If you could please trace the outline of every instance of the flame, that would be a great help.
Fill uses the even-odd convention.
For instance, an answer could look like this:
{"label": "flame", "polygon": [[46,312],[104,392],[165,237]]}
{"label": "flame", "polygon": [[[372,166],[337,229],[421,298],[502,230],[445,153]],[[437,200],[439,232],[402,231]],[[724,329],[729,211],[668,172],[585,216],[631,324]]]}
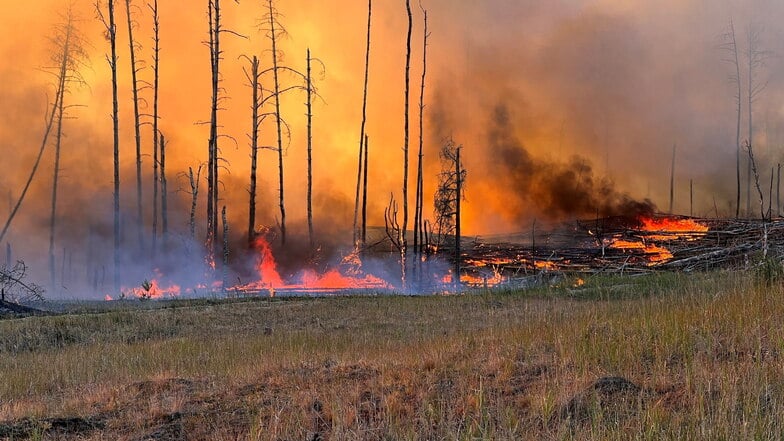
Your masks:
{"label": "flame", "polygon": [[709,227],[692,219],[666,218],[668,217],[659,218],[641,217],[639,220],[641,224],[641,231],[659,233],[661,234],[648,235],[647,238],[651,240],[664,241],[679,239],[684,239],[692,241],[704,236],[708,232]]}
{"label": "flame", "polygon": [[[172,283],[166,285],[162,285],[157,278],[154,278],[149,281],[148,290],[143,286],[134,287],[132,288],[124,287],[120,290],[128,297],[134,297],[138,299],[161,299],[167,297],[178,297],[181,293],[181,288],[179,285]],[[160,274],[157,270],[156,273]]]}
{"label": "flame", "polygon": [[258,261],[257,268],[260,278],[258,282],[262,287],[271,288],[283,286],[284,282],[277,269],[277,263],[273,255],[269,242],[260,236],[254,241],[254,248],[256,248],[258,252]]}
{"label": "flame", "polygon": [[264,237],[260,236],[254,241],[254,246],[258,252],[258,260],[257,269],[259,276],[259,280],[248,284],[233,287],[228,289],[238,292],[247,292],[268,290],[270,297],[274,297],[276,289],[317,292],[318,291],[331,291],[355,289],[391,289],[390,285],[379,277],[362,272],[362,263],[358,251],[354,251],[343,258],[339,266],[331,269],[323,274],[319,274],[313,270],[306,270],[301,272],[296,283],[290,283],[284,280],[277,268],[277,264],[270,245]]}
{"label": "flame", "polygon": [[683,219],[669,218],[665,217],[661,218],[641,217],[640,221],[642,225],[642,230],[647,231],[674,233],[679,232],[685,232],[689,233],[700,232],[707,232],[710,228],[692,219]]}
{"label": "flame", "polygon": [[545,271],[549,271],[555,270],[559,269],[557,263],[549,260],[538,260],[534,262],[536,268]]}
{"label": "flame", "polygon": [[642,251],[649,261],[649,265],[663,262],[672,258],[673,254],[666,248],[662,246],[650,243],[646,243],[642,241],[635,241],[623,239],[611,239],[608,245],[610,248],[626,250],[642,250]]}

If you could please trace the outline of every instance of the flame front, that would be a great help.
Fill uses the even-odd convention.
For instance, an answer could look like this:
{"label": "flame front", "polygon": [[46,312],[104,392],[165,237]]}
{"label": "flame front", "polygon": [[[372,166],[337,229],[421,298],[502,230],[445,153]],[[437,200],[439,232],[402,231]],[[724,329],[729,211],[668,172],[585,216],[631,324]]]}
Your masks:
{"label": "flame front", "polygon": [[259,280],[250,283],[229,288],[230,291],[248,293],[267,290],[272,297],[276,289],[303,292],[323,292],[349,290],[382,290],[391,289],[390,285],[381,278],[363,272],[361,259],[356,251],[344,257],[338,267],[329,270],[322,274],[310,269],[302,271],[290,282],[285,280],[279,273],[276,261],[269,243],[265,238],[260,237],[255,240],[254,247],[258,253],[258,261],[257,268]]}

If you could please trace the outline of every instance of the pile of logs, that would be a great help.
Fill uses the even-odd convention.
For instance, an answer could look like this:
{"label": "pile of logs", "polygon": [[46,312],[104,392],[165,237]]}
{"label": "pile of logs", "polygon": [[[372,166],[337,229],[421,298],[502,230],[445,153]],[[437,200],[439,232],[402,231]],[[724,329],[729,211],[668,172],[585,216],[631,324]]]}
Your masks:
{"label": "pile of logs", "polygon": [[[463,269],[469,274],[481,278],[502,276],[508,280],[549,272],[584,273],[614,272],[623,273],[643,273],[666,270],[693,271],[721,268],[746,268],[763,258],[784,256],[784,218],[769,221],[732,219],[706,219],[678,217],[673,219],[690,219],[708,227],[708,231],[644,231],[638,221],[620,218],[612,218],[563,224],[545,233],[531,233],[526,239],[522,234],[514,241],[495,241],[479,238],[463,245]],[[632,244],[625,247],[617,244]]]}

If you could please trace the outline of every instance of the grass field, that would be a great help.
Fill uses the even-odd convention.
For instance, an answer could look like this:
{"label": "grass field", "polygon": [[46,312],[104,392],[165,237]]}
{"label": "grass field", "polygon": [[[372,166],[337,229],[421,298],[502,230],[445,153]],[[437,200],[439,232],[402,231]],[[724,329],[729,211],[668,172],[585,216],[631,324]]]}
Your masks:
{"label": "grass field", "polygon": [[596,277],[579,284],[567,279],[551,287],[521,292],[488,292],[448,296],[402,297],[393,296],[275,300],[192,301],[119,303],[109,310],[0,321],[0,439],[161,440],[468,440],[567,439],[781,439],[784,435],[784,307],[778,274],[715,272],[706,274],[659,274],[637,277]]}

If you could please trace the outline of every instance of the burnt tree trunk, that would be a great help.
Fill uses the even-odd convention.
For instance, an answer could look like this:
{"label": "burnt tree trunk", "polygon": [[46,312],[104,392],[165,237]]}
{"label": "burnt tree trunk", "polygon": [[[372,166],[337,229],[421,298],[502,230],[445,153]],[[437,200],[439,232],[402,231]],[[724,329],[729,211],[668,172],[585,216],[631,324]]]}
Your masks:
{"label": "burnt tree trunk", "polygon": [[161,175],[163,175],[163,168],[159,161],[159,147],[162,161],[163,153],[162,140],[159,138],[160,134],[158,126],[159,118],[159,63],[160,45],[159,34],[160,30],[157,0],[154,1],[151,7],[153,18],[153,39],[154,43],[153,54],[153,113],[152,117],[153,145],[153,207],[152,230],[152,256],[156,256],[157,250],[158,226],[159,211],[158,213],[159,201],[159,183],[161,179],[159,175],[159,165],[161,165]]}
{"label": "burnt tree trunk", "polygon": [[209,0],[208,4],[209,8],[208,14],[210,29],[209,42],[211,62],[211,89],[210,130],[208,152],[207,225],[206,251],[208,255],[207,260],[213,263],[216,246],[215,242],[217,235],[218,161],[218,117],[220,70],[221,51],[220,46],[221,20],[220,9],[220,0]]}
{"label": "burnt tree trunk", "polygon": [[461,211],[462,189],[462,174],[463,176],[460,154],[461,148],[459,145],[456,150],[455,168],[456,176],[456,189],[455,212],[455,266],[454,271],[455,275],[454,279],[456,286],[460,286],[461,256]]}
{"label": "burnt tree trunk", "polygon": [[55,137],[55,156],[53,177],[50,222],[49,255],[50,285],[53,292],[57,291],[55,264],[55,244],[56,216],[58,189],[60,166],[60,158],[64,112],[64,97],[68,81],[71,45],[71,38],[73,27],[72,17],[69,11],[65,32],[64,39],[60,53],[62,57],[59,69],[56,101],[57,103],[56,110],[57,125]]}
{"label": "burnt tree trunk", "polygon": [[254,56],[251,61],[251,72],[247,75],[252,89],[252,122],[250,138],[251,146],[251,161],[250,176],[249,199],[248,238],[248,243],[251,247],[255,239],[256,215],[257,176],[259,141],[260,117],[259,112],[261,104],[260,89],[259,58]]}
{"label": "burnt tree trunk", "polygon": [[363,91],[362,119],[361,121],[359,141],[359,153],[355,199],[353,230],[353,242],[356,247],[358,236],[357,228],[358,224],[358,214],[360,202],[360,190],[363,170],[363,151],[364,147],[367,112],[367,103],[369,72],[369,64],[371,40],[372,8],[372,0],[368,0],[368,15],[365,60],[364,86]]}
{"label": "burnt tree trunk", "polygon": [[360,236],[363,250],[367,242],[367,208],[368,186],[369,138],[369,137],[366,133],[364,143],[364,153],[363,174],[362,197],[361,233]]}
{"label": "burnt tree trunk", "polygon": [[308,230],[309,244],[312,250],[314,243],[313,216],[312,207],[312,189],[313,185],[312,166],[312,98],[313,92],[311,72],[311,55],[309,47],[307,50],[307,101],[306,105],[307,109],[307,212]]}
{"label": "burnt tree trunk", "polygon": [[144,249],[143,219],[142,178],[141,130],[139,103],[138,70],[136,59],[136,42],[134,38],[133,27],[133,20],[131,10],[131,0],[125,0],[126,13],[129,42],[129,47],[133,104],[136,168],[137,212],[137,222],[136,226],[139,245],[142,250]]}
{"label": "burnt tree trunk", "polygon": [[168,236],[168,202],[167,181],[165,169],[166,169],[166,147],[167,143],[162,132],[160,135],[160,170],[161,192],[161,215],[162,227],[161,231],[162,235],[162,241],[164,249],[166,248]]}
{"label": "burnt tree trunk", "polygon": [[[416,256],[421,255],[424,240],[423,221],[423,206],[424,202],[423,187],[423,166],[424,112],[425,106],[424,102],[427,66],[427,44],[428,34],[427,11],[423,9],[424,19],[423,58],[423,66],[420,89],[419,110],[419,144],[417,170],[417,179],[415,209],[414,234],[414,251]],[[421,259],[416,259],[418,265]]]}
{"label": "burnt tree trunk", "polygon": [[189,167],[188,174],[189,182],[190,186],[191,204],[189,226],[190,236],[191,240],[195,240],[196,224],[196,213],[199,189],[200,176],[202,167],[200,164],[195,177],[192,167]]}
{"label": "burnt tree trunk", "polygon": [[280,88],[278,59],[276,25],[276,14],[273,5],[273,0],[268,0],[270,35],[272,50],[272,54],[275,107],[275,113],[277,136],[278,174],[279,180],[279,200],[280,220],[281,242],[285,247],[286,241],[286,217],[284,193],[284,170],[282,140],[282,122],[280,106]]}
{"label": "burnt tree trunk", "polygon": [[408,22],[406,46],[405,87],[404,100],[404,142],[403,149],[404,155],[402,196],[403,202],[403,219],[400,231],[402,278],[404,290],[408,287],[407,278],[408,254],[407,245],[407,232],[409,216],[408,203],[409,152],[410,121],[409,117],[410,97],[410,75],[411,53],[411,42],[413,23],[410,0],[406,0],[406,7]]}

